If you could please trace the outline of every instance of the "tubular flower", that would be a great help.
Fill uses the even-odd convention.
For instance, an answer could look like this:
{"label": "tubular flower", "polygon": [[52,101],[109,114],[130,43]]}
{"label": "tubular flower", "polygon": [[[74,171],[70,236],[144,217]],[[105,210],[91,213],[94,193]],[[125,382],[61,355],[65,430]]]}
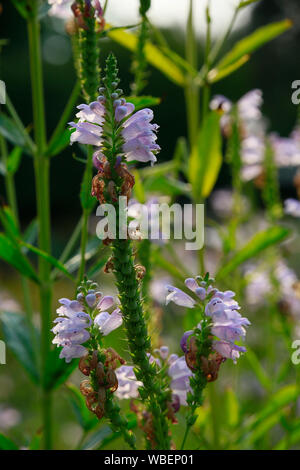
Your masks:
{"label": "tubular flower", "polygon": [[[187,406],[187,394],[191,389],[189,379],[193,374],[191,370],[187,367],[184,356],[179,357],[177,354],[173,354],[169,355],[169,349],[167,346],[163,346],[158,350],[153,351],[161,357],[159,358],[150,355],[150,363],[156,363],[159,368],[163,367],[160,358],[167,366],[167,371],[170,381],[170,388],[172,395],[172,406],[175,412],[179,411],[180,406]],[[116,392],[116,396],[123,399],[138,398],[139,394],[138,388],[142,386],[142,382],[138,381],[135,375],[133,366],[123,365],[116,370],[116,375],[118,379],[119,386]]]}
{"label": "tubular flower", "polygon": [[111,314],[106,311],[112,307],[114,303],[114,298],[110,296],[103,296],[101,292],[97,292],[93,289],[89,289],[85,296],[82,292],[78,294],[76,300],[71,300],[64,298],[60,299],[61,306],[57,309],[58,316],[54,321],[55,325],[51,331],[56,335],[52,342],[58,346],[63,348],[60,354],[60,358],[64,358],[68,363],[74,358],[80,358],[86,355],[88,351],[84,344],[88,342],[91,337],[100,336],[105,336],[117,328],[122,324],[122,316],[119,308],[115,309]]}
{"label": "tubular flower", "polygon": [[[235,364],[241,352],[247,351],[244,347],[236,345],[235,342],[245,338],[246,333],[245,326],[250,325],[249,319],[241,316],[238,311],[240,307],[234,299],[235,293],[229,290],[224,292],[218,290],[206,281],[202,281],[200,277],[196,278],[189,278],[185,280],[186,287],[192,291],[199,300],[198,302],[188,295],[179,289],[171,286],[167,286],[168,295],[167,296],[167,302],[172,301],[178,305],[188,307],[186,308],[202,307],[204,315],[204,321],[208,321],[207,317],[210,317],[209,330],[209,335],[218,339],[212,339],[211,348],[225,358],[231,358]],[[181,347],[184,353],[188,354],[189,348],[188,344],[195,331],[191,330],[183,334],[181,342]],[[199,331],[202,327],[202,321],[196,326]]]}
{"label": "tubular flower", "polygon": [[[116,124],[116,132],[118,132],[122,141],[120,149],[120,156],[122,156],[128,161],[151,162],[152,165],[156,160],[155,154],[160,151],[160,147],[156,144],[158,124],[151,124],[153,117],[153,111],[147,108],[140,110],[133,114],[134,109],[134,105],[123,98],[119,98],[119,94],[116,90],[113,103],[114,109],[114,117]],[[96,148],[93,159],[95,167],[99,170],[105,160],[102,150],[106,147],[103,137],[103,127],[105,120],[106,109],[105,106],[106,99],[102,94],[97,100],[89,104],[82,104],[77,107],[79,111],[76,115],[78,122],[69,122],[70,128],[75,130],[71,135],[71,145],[75,142],[92,145]]]}
{"label": "tubular flower", "polygon": [[81,304],[77,301],[73,301],[63,298],[59,302],[63,305],[56,310],[59,315],[53,322],[57,324],[52,330],[55,335],[56,335],[52,342],[59,347],[63,347],[59,357],[65,359],[68,364],[73,358],[78,358],[83,356],[86,354],[87,350],[82,344],[86,342],[90,337],[90,333],[86,330],[91,326],[92,322],[90,315],[84,312]]}

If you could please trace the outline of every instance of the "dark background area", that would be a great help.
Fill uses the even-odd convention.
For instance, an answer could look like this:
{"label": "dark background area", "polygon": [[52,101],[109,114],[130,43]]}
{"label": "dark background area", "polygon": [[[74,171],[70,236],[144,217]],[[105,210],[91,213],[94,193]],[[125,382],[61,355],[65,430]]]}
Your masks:
{"label": "dark background area", "polygon": [[[269,122],[269,130],[275,131],[284,136],[288,136],[295,124],[298,109],[291,103],[291,82],[300,78],[299,56],[300,32],[300,0],[265,0],[260,2],[253,11],[247,26],[232,36],[228,48],[239,38],[246,35],[262,25],[288,17],[294,22],[294,28],[255,53],[249,63],[234,74],[213,87],[212,94],[220,93],[235,101],[252,88],[261,88],[264,96],[263,111]],[[3,9],[0,19],[1,38],[8,39],[8,44],[1,51],[1,79],[6,82],[8,92],[24,123],[30,127],[32,116],[26,25],[9,0],[1,1]],[[66,150],[52,160],[51,178],[52,202],[52,222],[58,241],[66,227],[76,222],[80,209],[78,195],[83,168],[82,164],[72,158],[73,149],[69,146]],[[171,158],[177,138],[186,134],[185,104],[182,89],[173,84],[158,71],[150,66],[149,82],[143,93],[162,97],[162,104],[155,109],[155,121],[160,124],[159,142],[162,148],[158,161],[165,161]],[[50,136],[62,112],[75,81],[75,74],[71,58],[66,64],[53,66],[44,60],[45,94],[48,136]],[[16,180],[22,223],[27,224],[35,215],[35,201],[32,163],[30,157],[24,155]],[[109,51],[113,50],[118,57],[123,90],[128,93],[132,77],[130,73],[131,53],[106,39],[102,41],[101,65]],[[171,30],[164,33],[171,47],[182,55],[185,47],[183,33]],[[42,41],[44,42],[53,27],[52,21],[47,17],[42,23]],[[229,176],[225,167],[220,176],[217,186],[223,186],[230,183]],[[1,194],[3,194],[3,179],[0,179]],[[199,44],[200,55],[204,45]]]}

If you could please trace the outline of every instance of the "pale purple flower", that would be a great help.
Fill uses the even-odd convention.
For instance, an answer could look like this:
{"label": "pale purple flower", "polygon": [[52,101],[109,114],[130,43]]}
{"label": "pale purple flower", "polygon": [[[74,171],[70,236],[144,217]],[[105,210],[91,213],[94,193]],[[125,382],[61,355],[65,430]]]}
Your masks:
{"label": "pale purple flower", "polygon": [[215,350],[222,356],[229,359],[232,359],[235,364],[236,364],[237,360],[240,356],[241,351],[242,352],[246,352],[246,348],[239,346],[234,343],[227,341],[221,341],[215,340],[212,345],[214,350]]}
{"label": "pale purple flower", "polygon": [[138,398],[139,395],[138,388],[142,386],[142,382],[138,381],[137,380],[135,375],[133,366],[123,365],[121,367],[117,368],[115,372],[118,380],[118,388],[115,393],[116,396],[121,399]]}
{"label": "pale purple flower", "polygon": [[300,165],[300,145],[297,137],[297,133],[292,133],[290,137],[281,137],[274,133],[270,135],[270,139],[274,153],[274,159],[278,167],[285,167],[296,166]]}
{"label": "pale purple flower", "polygon": [[190,381],[190,377],[193,375],[191,370],[187,366],[184,355],[172,361],[170,365],[168,370],[168,374],[171,378],[170,387],[172,391],[173,397],[179,397],[180,405],[185,406],[187,405],[186,398],[187,400],[187,393],[191,391]]}
{"label": "pale purple flower", "polygon": [[55,335],[56,335],[52,342],[59,347],[63,347],[59,357],[61,358],[65,358],[66,362],[70,362],[74,358],[78,358],[84,356],[88,350],[81,344],[83,344],[90,339],[90,333],[86,330],[92,325],[92,319],[88,314],[84,312],[81,304],[77,301],[73,301],[63,298],[59,302],[63,305],[56,310],[59,315],[54,321],[56,324],[52,330]]}
{"label": "pale purple flower", "polygon": [[289,198],[284,201],[284,210],[285,214],[295,217],[299,218],[300,216],[300,201],[295,199]]}
{"label": "pale purple flower", "polygon": [[116,308],[110,315],[108,312],[104,311],[100,313],[96,316],[94,320],[94,324],[98,326],[100,331],[101,332],[103,336],[107,336],[108,334],[116,329],[120,326],[122,325],[122,314],[119,308]]}
{"label": "pale purple flower", "polygon": [[[187,278],[185,281],[186,286],[196,294],[201,302],[205,302],[205,315],[211,318],[212,323],[210,328],[211,334],[220,340],[212,342],[212,347],[226,358],[232,358],[236,363],[236,358],[239,357],[239,352],[245,352],[246,349],[236,345],[234,342],[245,338],[246,332],[244,327],[250,325],[249,319],[241,316],[238,311],[240,307],[236,300],[234,300],[235,293],[230,290],[224,291],[220,291],[211,285],[204,287],[208,284],[204,281],[201,281],[199,277],[194,278]],[[169,293],[167,300],[172,300],[179,305],[188,306],[191,299],[193,308],[197,303],[181,290],[171,286],[167,286]],[[193,330],[186,331],[181,339],[180,346],[185,354],[188,350],[188,345],[189,337],[193,334]],[[201,330],[201,321],[197,326]],[[220,351],[224,350],[224,355]]]}
{"label": "pale purple flower", "polygon": [[48,0],[48,4],[52,7],[49,10],[49,15],[54,16],[61,19],[66,19],[72,17],[71,5],[73,2],[73,0]]}
{"label": "pale purple flower", "polygon": [[[122,148],[122,152],[127,161],[151,162],[152,165],[156,160],[155,154],[160,151],[160,147],[156,143],[158,126],[155,124],[151,124],[153,117],[153,111],[147,108],[140,110],[133,114],[134,109],[134,105],[123,98],[114,100],[115,112],[115,118],[121,128],[121,134],[124,140]],[[76,130],[71,134],[70,143],[78,142],[84,144],[93,145],[96,149],[93,159],[94,165],[99,169],[100,165],[99,160],[102,156],[101,148],[105,110],[105,97],[101,95],[98,100],[89,104],[82,104],[77,107],[80,111],[76,115],[78,122],[69,122],[70,128]]]}
{"label": "pale purple flower", "polygon": [[166,286],[166,288],[168,292],[168,294],[166,298],[166,305],[168,305],[171,301],[175,303],[177,305],[189,308],[193,308],[196,304],[195,300],[187,294],[182,291],[182,290],[177,288],[173,286]]}

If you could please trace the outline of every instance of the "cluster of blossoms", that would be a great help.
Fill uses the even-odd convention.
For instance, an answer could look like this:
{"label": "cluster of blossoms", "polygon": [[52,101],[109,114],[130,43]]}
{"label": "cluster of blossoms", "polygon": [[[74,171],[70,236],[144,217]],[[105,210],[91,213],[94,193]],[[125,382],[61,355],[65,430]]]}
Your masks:
{"label": "cluster of blossoms", "polygon": [[[156,160],[155,154],[161,149],[156,143],[158,124],[151,124],[153,117],[153,111],[147,108],[138,111],[133,114],[135,108],[133,104],[120,97],[123,91],[117,88],[112,95],[114,110],[114,117],[117,124],[116,132],[120,135],[122,142],[121,155],[125,157],[127,161],[151,162],[152,165]],[[103,167],[105,159],[101,148],[103,144],[103,127],[105,120],[106,109],[105,105],[106,99],[102,93],[95,102],[88,104],[82,104],[78,106],[79,111],[76,115],[78,122],[70,122],[71,129],[75,129],[71,136],[71,144],[75,142],[92,145],[96,148],[93,159],[95,167],[99,170]],[[103,93],[106,89],[100,88],[98,92]]]}
{"label": "cluster of blossoms", "polygon": [[298,320],[299,318],[300,304],[299,281],[296,274],[283,260],[279,260],[274,269],[267,268],[264,266],[251,265],[246,268],[245,273],[245,277],[249,280],[245,291],[247,303],[251,306],[256,307],[264,306],[268,298],[268,293],[272,293],[275,283],[280,307],[284,313],[289,313]]}
{"label": "cluster of blossoms", "polygon": [[105,21],[103,17],[103,10],[99,0],[84,0],[84,3],[72,0],[48,0],[48,4],[50,5],[49,14],[51,16],[59,18],[63,20],[69,20],[74,16],[79,27],[86,29],[85,18],[90,17],[92,13],[96,21],[99,26],[99,30],[103,29],[105,25]]}
{"label": "cluster of blossoms", "polygon": [[[207,281],[198,276],[197,278],[189,278],[185,280],[185,284],[195,295],[198,299],[196,300],[178,288],[171,286],[167,286],[168,294],[166,300],[167,304],[171,301],[180,306],[189,308],[204,307],[204,314],[206,318],[209,317],[211,323],[209,325],[211,336],[219,339],[213,339],[211,345],[213,350],[220,354],[225,359],[230,358],[235,364],[241,352],[246,352],[245,348],[236,344],[235,342],[245,338],[246,331],[244,327],[250,325],[249,319],[241,316],[238,311],[240,307],[234,299],[235,293],[231,291],[222,292],[215,288],[211,284],[207,286]],[[180,345],[185,353],[188,349],[188,341],[195,331],[191,330],[184,334]],[[196,327],[201,330],[201,322]]]}
{"label": "cluster of blossoms", "polygon": [[[244,181],[249,181],[255,179],[263,174],[263,166],[266,150],[266,139],[268,138],[274,154],[274,161],[278,167],[300,166],[300,149],[299,128],[295,129],[288,138],[284,138],[273,133],[268,136],[266,134],[266,124],[261,112],[262,98],[262,92],[259,90],[252,90],[245,95],[238,101],[236,105],[240,127],[241,145],[241,157],[243,165],[241,172],[241,176]],[[216,95],[212,100],[210,104],[211,109],[216,110],[220,110],[224,113],[221,119],[221,126],[223,131],[226,136],[230,135],[231,131],[232,118],[231,114],[233,107],[232,102],[222,95]]]}
{"label": "cluster of blossoms", "polygon": [[[167,346],[163,346],[153,352],[155,354],[150,356],[150,363],[155,362],[159,369],[166,365],[168,375],[170,382],[169,386],[172,394],[172,405],[174,412],[177,412],[181,406],[187,406],[187,393],[191,391],[189,379],[192,375],[192,371],[187,366],[184,356],[179,356],[176,354],[169,354],[169,349]],[[141,382],[137,381],[133,366],[123,365],[116,370],[119,386],[115,395],[122,399],[137,398],[139,397],[138,388],[143,385]]]}
{"label": "cluster of blossoms", "polygon": [[85,344],[89,341],[92,335],[101,335],[105,336],[117,328],[122,324],[122,316],[119,308],[116,308],[111,314],[107,311],[114,305],[114,298],[111,296],[103,296],[101,292],[96,291],[90,288],[85,296],[81,291],[78,295],[76,300],[71,300],[64,298],[59,301],[61,305],[57,310],[58,316],[54,321],[55,325],[52,330],[55,335],[53,342],[58,347],[62,347],[60,358],[64,358],[66,362],[70,362],[74,358],[79,358],[85,356],[88,351]]}

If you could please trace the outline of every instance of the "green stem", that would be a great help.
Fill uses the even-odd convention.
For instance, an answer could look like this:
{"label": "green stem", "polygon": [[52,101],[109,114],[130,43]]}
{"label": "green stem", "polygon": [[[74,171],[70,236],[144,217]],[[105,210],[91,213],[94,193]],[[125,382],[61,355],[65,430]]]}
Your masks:
{"label": "green stem", "polygon": [[[35,179],[37,203],[37,211],[39,223],[39,236],[38,238],[39,248],[48,253],[51,253],[50,216],[49,162],[45,156],[46,144],[46,128],[43,89],[42,64],[40,45],[40,27],[38,17],[38,8],[39,2],[35,0],[31,4],[31,10],[28,19],[28,30],[31,77],[33,106],[34,128],[35,141],[37,149],[34,158]],[[41,365],[42,387],[42,409],[44,429],[44,448],[51,449],[52,445],[52,426],[51,411],[52,405],[51,394],[46,390],[45,383],[48,358],[51,346],[50,327],[51,329],[51,302],[52,292],[50,278],[50,264],[44,259],[39,256],[40,298],[41,332]]]}
{"label": "green stem", "polygon": [[18,129],[23,136],[26,143],[29,149],[32,153],[36,153],[36,146],[35,144],[26,130],[10,99],[8,95],[6,95],[6,102],[7,108]]}
{"label": "green stem", "polygon": [[[7,164],[7,159],[8,155],[6,142],[4,138],[0,135],[0,142],[2,158],[3,165],[6,170],[5,177],[5,181],[6,191],[8,203],[12,210],[17,227],[20,228],[18,209],[14,177],[12,173],[8,171]],[[22,289],[23,293],[24,306],[30,326],[32,326],[32,313],[33,313],[30,295],[29,284],[27,279],[23,276],[21,276]]]}
{"label": "green stem", "polygon": [[74,86],[62,115],[50,139],[49,143],[49,147],[51,147],[51,145],[58,136],[64,131],[66,124],[73,109],[77,101],[80,92],[80,88],[81,88],[79,80],[77,80]]}
{"label": "green stem", "polygon": [[82,219],[81,234],[80,255],[81,260],[78,275],[78,280],[77,284],[79,285],[82,281],[85,273],[85,264],[86,266],[85,255],[86,250],[88,235],[88,226],[89,212],[91,212],[87,209],[83,209]]}
{"label": "green stem", "polygon": [[220,447],[219,430],[218,417],[218,413],[219,413],[217,404],[216,385],[215,383],[210,383],[208,387],[208,392],[210,404],[210,410],[212,427],[213,437],[213,449],[217,451]]}
{"label": "green stem", "polygon": [[[195,82],[193,76],[187,76],[187,80],[185,88],[186,109],[188,126],[188,132],[190,147],[191,148],[196,144],[199,124],[199,86]],[[190,0],[190,5],[187,25],[186,48],[186,60],[195,70],[197,67],[197,46],[195,33],[193,25],[193,1]]]}

